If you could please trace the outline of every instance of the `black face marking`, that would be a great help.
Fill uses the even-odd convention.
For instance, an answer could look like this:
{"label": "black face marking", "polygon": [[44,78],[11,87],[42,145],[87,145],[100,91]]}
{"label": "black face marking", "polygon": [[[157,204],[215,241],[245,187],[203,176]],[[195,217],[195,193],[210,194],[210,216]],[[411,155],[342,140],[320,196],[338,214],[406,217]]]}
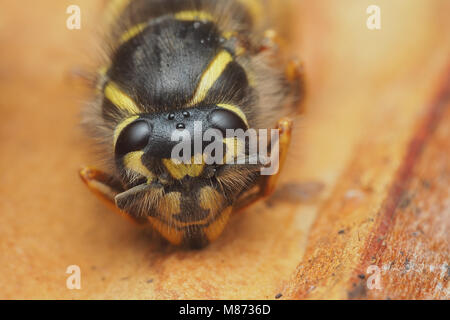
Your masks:
{"label": "black face marking", "polygon": [[147,145],[149,141],[151,134],[151,129],[149,125],[146,121],[142,120],[137,120],[124,128],[120,134],[116,144],[115,150],[116,156],[122,156],[128,153],[144,149]]}
{"label": "black face marking", "polygon": [[238,115],[231,111],[224,109],[218,109],[213,111],[210,115],[209,119],[212,127],[221,131],[225,135],[227,129],[231,129],[235,130],[240,129],[246,130],[247,127],[244,121]]}

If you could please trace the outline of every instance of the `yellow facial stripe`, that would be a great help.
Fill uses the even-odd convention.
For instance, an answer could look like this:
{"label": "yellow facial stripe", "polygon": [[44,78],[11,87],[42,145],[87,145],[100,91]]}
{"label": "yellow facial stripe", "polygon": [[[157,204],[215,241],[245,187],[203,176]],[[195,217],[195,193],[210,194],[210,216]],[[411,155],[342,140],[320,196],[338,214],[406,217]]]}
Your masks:
{"label": "yellow facial stripe", "polygon": [[125,93],[113,82],[109,82],[106,86],[104,90],[105,97],[117,107],[131,114],[139,114],[140,110],[134,101]]}
{"label": "yellow facial stripe", "polygon": [[223,231],[225,227],[229,220],[232,211],[232,207],[228,207],[222,212],[215,222],[214,222],[207,227],[202,230],[205,234],[208,240],[211,242],[217,239]]}
{"label": "yellow facial stripe", "polygon": [[123,129],[133,122],[139,118],[139,116],[134,116],[126,119],[117,125],[117,126],[114,131],[114,148],[115,146],[118,138]]}
{"label": "yellow facial stripe", "polygon": [[132,27],[129,29],[124,33],[122,35],[120,38],[120,40],[119,44],[122,44],[127,42],[139,34],[147,27],[147,23],[142,23]]}
{"label": "yellow facial stripe", "polygon": [[229,52],[225,50],[223,50],[214,58],[203,74],[197,87],[195,94],[190,103],[191,106],[201,102],[205,99],[209,91],[227,67],[229,63],[233,61],[233,58]]}
{"label": "yellow facial stripe", "polygon": [[144,153],[143,151],[135,151],[137,152],[132,152],[127,154],[124,158],[124,164],[126,168],[130,169],[135,172],[138,173],[147,178],[147,183],[151,183],[153,181],[154,177],[153,173],[150,172],[143,164],[141,159]]}
{"label": "yellow facial stripe", "polygon": [[166,239],[171,243],[175,245],[179,245],[182,243],[183,239],[183,231],[177,230],[178,229],[172,227],[156,218],[152,217],[148,217],[148,219],[151,225]]}
{"label": "yellow facial stripe", "polygon": [[205,21],[214,22],[215,20],[213,16],[209,13],[205,11],[191,10],[187,10],[185,11],[181,11],[175,14],[174,16],[176,20],[185,21]]}
{"label": "yellow facial stripe", "polygon": [[178,164],[170,159],[163,159],[162,161],[165,166],[173,178],[179,180],[183,179],[185,176],[196,177],[201,175],[205,167],[205,163],[195,164],[195,157],[192,157],[191,164],[186,164],[182,163]]}
{"label": "yellow facial stripe", "polygon": [[246,115],[245,115],[241,109],[236,106],[228,104],[218,104],[217,106],[224,109],[228,110],[236,114],[243,120],[247,127],[249,127],[249,126]]}

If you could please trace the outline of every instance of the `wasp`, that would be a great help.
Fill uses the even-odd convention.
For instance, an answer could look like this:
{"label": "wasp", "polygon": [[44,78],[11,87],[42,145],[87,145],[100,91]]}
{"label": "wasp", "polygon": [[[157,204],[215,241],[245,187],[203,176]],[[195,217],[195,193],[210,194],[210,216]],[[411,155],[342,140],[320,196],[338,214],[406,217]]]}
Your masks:
{"label": "wasp", "polygon": [[[84,120],[85,126],[102,148],[108,163],[106,172],[90,167],[83,168],[79,174],[89,189],[119,214],[138,224],[149,225],[172,244],[201,248],[218,238],[223,231],[231,215],[270,195],[275,188],[280,171],[272,175],[261,175],[262,163],[252,164],[205,163],[204,159],[193,163],[176,162],[170,155],[174,145],[171,135],[178,130],[192,132],[195,122],[201,122],[204,131],[212,128],[223,132],[230,129],[273,128],[279,131],[278,148],[280,169],[284,163],[290,143],[293,122],[289,116],[295,111],[302,95],[302,74],[300,66],[295,59],[289,60],[282,50],[283,42],[268,22],[267,13],[273,1],[255,0],[119,0],[112,3],[108,12],[112,12],[106,59],[96,78],[96,93],[92,103],[88,106]],[[225,154],[236,148],[238,138],[224,140]],[[248,157],[248,148],[244,147],[242,152]]]}

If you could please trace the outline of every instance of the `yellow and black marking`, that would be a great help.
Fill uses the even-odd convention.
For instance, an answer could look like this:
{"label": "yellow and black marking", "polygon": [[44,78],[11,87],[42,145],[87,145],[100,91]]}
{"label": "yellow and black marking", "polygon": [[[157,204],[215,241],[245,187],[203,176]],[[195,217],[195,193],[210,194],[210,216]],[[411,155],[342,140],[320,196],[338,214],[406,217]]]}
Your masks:
{"label": "yellow and black marking", "polygon": [[[188,176],[194,178],[198,177],[202,174],[205,167],[205,164],[203,160],[203,156],[201,154],[192,157],[189,164],[182,163],[178,163],[171,159],[162,159],[162,162],[172,177],[177,180],[181,180]],[[200,158],[200,160],[196,159],[194,158]]]}
{"label": "yellow and black marking", "polygon": [[117,108],[121,109],[121,110],[130,114],[136,114],[134,115],[141,113],[137,105],[130,96],[117,86],[118,85],[111,81],[106,84],[104,91],[105,98],[110,102]]}
{"label": "yellow and black marking", "polygon": [[[174,126],[186,125],[187,119],[179,118],[185,109],[190,113],[190,120],[199,119],[211,126],[207,119],[211,119],[211,114],[232,126],[244,129],[250,127],[249,111],[253,90],[249,84],[245,69],[237,62],[236,56],[243,54],[242,47],[236,52],[225,43],[239,34],[237,30],[221,30],[218,24],[221,18],[217,16],[208,1],[165,1],[164,9],[156,4],[160,1],[144,1],[135,0],[126,5],[127,1],[116,1],[112,7],[118,17],[133,13],[135,18],[117,37],[117,42],[108,67],[102,69],[102,79],[106,79],[101,89],[103,93],[103,118],[110,123],[114,123],[113,144],[119,169],[139,175],[147,185],[175,180],[186,184],[186,188],[180,187],[178,192],[166,192],[152,213],[148,213],[150,224],[172,243],[179,244],[190,239],[204,244],[215,239],[222,232],[231,212],[231,201],[225,201],[225,195],[210,187],[197,187],[204,179],[206,166],[202,160],[196,163],[193,155],[191,164],[175,163],[167,152],[173,146],[168,143],[170,127],[166,119],[172,117]],[[255,7],[238,0],[234,6],[249,7],[248,15],[241,15],[239,19],[249,20],[254,13]],[[224,140],[228,151],[234,151],[235,140]],[[225,132],[225,126],[217,128]],[[239,26],[246,25],[240,20]],[[133,184],[124,180],[125,185]],[[161,139],[154,140],[155,135]]]}
{"label": "yellow and black marking", "polygon": [[[201,247],[214,240],[222,233],[238,199],[260,181],[259,170],[239,170],[235,167],[221,164],[207,165],[203,158],[203,143],[201,153],[189,155],[190,163],[174,161],[171,152],[178,142],[171,139],[174,132],[185,130],[193,136],[196,121],[203,123],[202,134],[208,129],[215,129],[224,134],[227,129],[248,129],[260,124],[260,119],[264,116],[259,108],[261,90],[251,62],[258,49],[254,45],[253,33],[263,24],[264,7],[261,0],[112,0],[106,12],[112,18],[109,22],[112,26],[109,59],[99,71],[98,91],[102,102],[96,126],[109,132],[102,137],[114,151],[114,162],[117,172],[114,178],[122,183],[123,189],[115,198],[117,207],[133,217],[147,220],[165,238],[174,244]],[[247,152],[245,143],[234,138],[226,138],[223,142],[225,162]],[[275,77],[276,84],[272,90],[281,96],[283,83]],[[237,178],[231,180],[222,176]]]}
{"label": "yellow and black marking", "polygon": [[[227,223],[231,213],[232,207],[218,191],[210,186],[202,185],[190,191],[172,191],[165,194],[149,218],[149,221],[156,230],[172,243],[176,245],[186,244],[192,247],[202,247],[216,239],[221,234]],[[187,210],[193,214],[188,216],[182,213]]]}
{"label": "yellow and black marking", "polygon": [[[126,112],[134,114],[138,110],[145,113],[168,108],[185,108],[202,104],[216,104],[220,102],[230,104],[237,107],[248,105],[247,101],[252,89],[249,85],[245,69],[233,58],[233,53],[224,47],[222,34],[206,12],[183,11],[167,18],[156,24],[140,23],[125,31],[119,39],[120,44],[113,55],[111,65],[108,71],[109,82],[105,87],[105,96],[113,105],[105,104],[104,109],[118,108],[120,113]],[[193,20],[197,14],[201,21]],[[115,113],[109,109],[105,113]],[[218,96],[221,101],[217,101]]]}

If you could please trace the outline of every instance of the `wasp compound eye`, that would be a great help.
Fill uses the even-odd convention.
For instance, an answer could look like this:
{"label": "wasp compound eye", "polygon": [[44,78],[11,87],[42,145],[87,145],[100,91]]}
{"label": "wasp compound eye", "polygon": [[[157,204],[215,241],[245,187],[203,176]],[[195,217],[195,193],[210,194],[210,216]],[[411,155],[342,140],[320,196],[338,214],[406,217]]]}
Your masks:
{"label": "wasp compound eye", "polygon": [[132,123],[125,128],[120,134],[116,144],[115,151],[116,156],[121,156],[131,152],[140,150],[144,149],[147,145],[149,141],[151,134],[151,129],[149,125],[145,120],[139,120]]}
{"label": "wasp compound eye", "polygon": [[231,111],[224,109],[217,109],[212,112],[209,119],[212,127],[221,130],[225,135],[227,129],[231,129],[235,130],[240,129],[246,130],[247,126],[244,121],[244,120],[240,118],[237,114]]}

